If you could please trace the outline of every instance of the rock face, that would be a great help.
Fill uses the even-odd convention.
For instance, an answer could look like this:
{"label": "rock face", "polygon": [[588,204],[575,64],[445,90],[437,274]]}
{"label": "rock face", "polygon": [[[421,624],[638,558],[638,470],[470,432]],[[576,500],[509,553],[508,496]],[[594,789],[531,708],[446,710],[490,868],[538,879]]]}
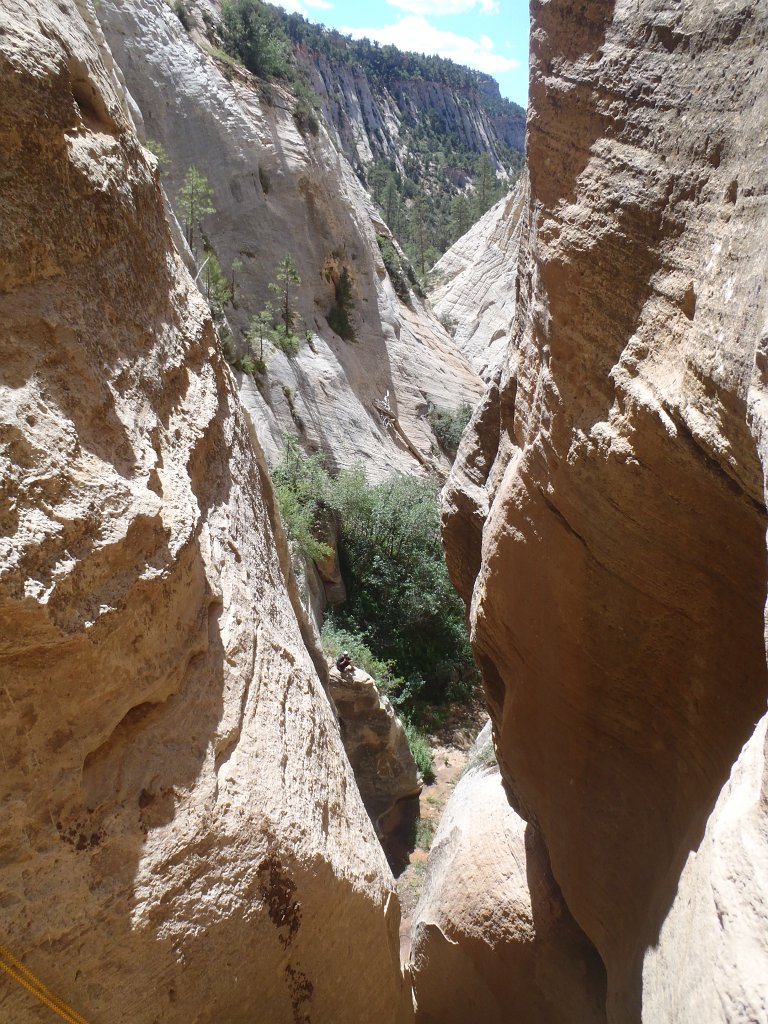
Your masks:
{"label": "rock face", "polygon": [[[178,1024],[396,1021],[399,1013],[398,906],[389,872],[358,794],[328,701],[303,642],[284,577],[280,540],[272,534],[272,496],[206,308],[171,243],[157,178],[126,117],[127,103],[97,41],[73,2],[6,0],[0,12],[0,133],[3,155],[3,235],[0,243],[1,319],[0,666],[3,835],[1,849],[3,944],[89,1021]],[[22,1024],[48,1019],[48,1012],[7,979],[0,986],[0,1018]]]}
{"label": "rock face", "polygon": [[414,917],[411,962],[418,1024],[465,1024],[469,1021],[505,1024],[512,1018],[521,1024],[566,1024],[604,1021],[605,974],[601,960],[571,917],[551,873],[545,847],[531,824],[526,824],[509,805],[493,755],[489,725],[479,736],[467,769],[450,798],[431,849],[425,886]]}
{"label": "rock face", "polygon": [[419,795],[422,787],[417,768],[402,725],[388,699],[380,693],[373,678],[359,668],[342,674],[334,666],[329,673],[329,691],[337,710],[340,721],[342,739],[364,804],[386,851],[392,859],[396,853],[388,844],[389,831],[401,828],[402,814],[394,813],[397,805]]}
{"label": "rock face", "polygon": [[488,380],[508,348],[512,331],[515,309],[517,261],[520,244],[521,214],[528,202],[529,187],[527,174],[523,173],[514,190],[492,208],[442,256],[430,273],[429,298],[436,314],[443,324],[449,327],[456,343],[478,373]]}
{"label": "rock face", "polygon": [[503,145],[521,152],[524,146],[525,112],[519,106],[501,100],[498,84],[489,76],[475,73],[475,81],[470,83],[470,72],[463,88],[457,88],[440,81],[400,74],[395,70],[383,80],[377,76],[373,79],[364,64],[334,59],[319,53],[304,60],[316,92],[323,100],[323,111],[345,153],[354,166],[362,167],[376,159],[392,161],[402,172],[411,156],[407,143],[407,125],[437,121],[443,131],[452,135],[458,145],[479,152],[487,152],[498,162]]}
{"label": "rock face", "polygon": [[708,1020],[743,1022],[768,1020],[768,932],[766,928],[765,895],[768,891],[768,776],[766,753],[766,721],[764,717],[740,756],[708,822],[705,835],[697,851],[691,853],[682,874],[674,904],[664,924],[658,945],[647,952],[643,972],[643,1016],[652,1021],[672,1020],[685,1024]]}
{"label": "rock face", "polygon": [[[259,389],[249,377],[241,381],[241,397],[253,417],[269,458],[277,456],[284,431],[298,434],[307,449],[327,452],[331,466],[346,466],[363,459],[372,479],[390,475],[392,471],[449,470],[425,418],[429,403],[446,408],[477,400],[482,390],[480,380],[423,302],[414,294],[408,306],[398,299],[385,269],[375,234],[390,235],[349,165],[321,126],[318,136],[301,136],[291,115],[292,99],[275,85],[271,107],[245,72],[227,70],[231,80],[189,39],[177,17],[162,0],[130,0],[117,4],[104,0],[97,11],[110,44],[141,112],[147,137],[162,144],[171,161],[162,178],[181,218],[177,195],[187,169],[194,164],[209,180],[217,213],[205,221],[205,231],[226,271],[238,259],[237,308],[229,310],[236,343],[251,320],[273,296],[268,289],[279,261],[289,252],[295,259],[302,282],[297,306],[311,337],[292,358],[266,344],[267,378]],[[342,340],[328,325],[327,317],[335,299],[334,282],[345,267],[353,280],[355,343]]]}
{"label": "rock face", "polygon": [[[741,783],[734,782],[706,828],[713,808],[766,706],[765,604],[766,210],[768,166],[761,143],[768,130],[768,68],[764,60],[768,14],[765,4],[545,3],[534,1],[528,155],[531,197],[523,212],[513,344],[465,438],[446,497],[445,535],[451,572],[471,608],[473,643],[484,674],[503,778],[515,808],[540,831],[567,906],[606,964],[610,1022],[668,1022],[683,1005],[706,1021],[763,1020],[768,976],[760,959],[768,911],[768,887],[762,870],[730,884],[723,863],[761,865],[748,837],[765,835],[765,788],[740,829],[726,826]],[[718,903],[724,892],[751,905],[738,927]],[[708,940],[685,946],[675,940],[694,931]],[[759,736],[744,758],[762,757]]]}

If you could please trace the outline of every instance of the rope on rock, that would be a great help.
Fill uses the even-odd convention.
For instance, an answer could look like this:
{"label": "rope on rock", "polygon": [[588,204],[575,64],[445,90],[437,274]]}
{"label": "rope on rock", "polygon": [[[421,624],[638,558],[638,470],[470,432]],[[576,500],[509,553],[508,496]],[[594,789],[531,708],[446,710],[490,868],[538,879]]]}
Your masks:
{"label": "rope on rock", "polygon": [[27,968],[6,949],[0,944],[0,969],[55,1013],[68,1024],[88,1024],[84,1019],[61,999],[53,993]]}

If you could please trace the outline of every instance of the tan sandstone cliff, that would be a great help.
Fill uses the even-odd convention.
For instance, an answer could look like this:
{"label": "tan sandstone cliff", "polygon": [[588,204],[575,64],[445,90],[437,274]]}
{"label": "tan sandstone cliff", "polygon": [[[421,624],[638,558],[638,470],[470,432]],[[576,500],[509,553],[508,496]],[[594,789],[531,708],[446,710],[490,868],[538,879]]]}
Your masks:
{"label": "tan sandstone cliff", "polygon": [[446,496],[445,535],[451,572],[471,609],[473,641],[484,675],[505,785],[516,810],[539,829],[567,906],[606,964],[610,1022],[761,1021],[768,1019],[766,780],[763,732],[756,729],[768,696],[765,653],[766,267],[768,95],[767,4],[750,0],[712,3],[534,1],[528,151],[531,197],[523,214],[515,320],[507,356],[464,440]]}
{"label": "tan sandstone cliff", "polygon": [[[272,497],[206,309],[172,244],[157,178],[126,117],[127,104],[103,48],[71,0],[6,0],[0,11],[0,145],[3,155],[0,254],[0,465],[0,804],[0,928],[3,944],[90,1023],[187,1024],[394,1022],[399,1016],[398,907],[387,865],[359,797],[330,706],[300,635],[271,526]],[[51,1020],[49,1011],[1,975],[0,1018],[20,1024]]]}
{"label": "tan sandstone cliff", "polygon": [[[272,296],[267,289],[279,261],[288,253],[294,256],[302,282],[297,306],[312,338],[291,358],[267,345],[268,374],[259,388],[248,376],[241,380],[242,400],[252,415],[270,460],[280,451],[282,432],[296,433],[309,450],[324,450],[336,467],[363,460],[371,478],[383,478],[396,469],[404,472],[449,471],[425,417],[429,404],[454,409],[464,401],[477,402],[482,382],[423,301],[413,294],[409,305],[400,301],[386,272],[375,234],[390,235],[344,156],[337,150],[322,124],[317,135],[300,133],[292,116],[293,99],[279,84],[270,85],[271,104],[245,69],[221,69],[186,33],[177,17],[163,0],[102,0],[97,13],[142,116],[145,136],[163,145],[170,159],[162,180],[174,203],[188,166],[196,165],[213,188],[216,213],[203,224],[225,271],[239,258],[237,308],[228,310],[237,345],[242,331]],[[345,267],[353,282],[355,343],[340,339],[328,325],[327,317],[334,300],[334,281]]]}
{"label": "tan sandstone cliff", "polygon": [[599,957],[571,917],[551,873],[545,847],[533,826],[522,819],[509,804],[495,763],[489,723],[477,738],[467,769],[450,797],[431,847],[425,885],[415,914],[411,950],[411,967],[415,982],[416,1019],[419,1024],[467,1024],[478,1020],[488,1024],[544,1024],[571,1024],[575,1021],[594,1024],[604,1021],[605,973]]}

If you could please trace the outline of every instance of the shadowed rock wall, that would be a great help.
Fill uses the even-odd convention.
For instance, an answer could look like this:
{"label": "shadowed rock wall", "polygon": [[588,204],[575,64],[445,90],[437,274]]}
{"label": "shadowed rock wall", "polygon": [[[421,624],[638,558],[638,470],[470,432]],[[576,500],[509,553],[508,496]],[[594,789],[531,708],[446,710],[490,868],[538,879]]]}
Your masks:
{"label": "shadowed rock wall", "polygon": [[[531,197],[521,221],[515,321],[507,355],[466,435],[445,498],[445,534],[450,570],[471,609],[473,643],[484,673],[503,777],[514,807],[540,830],[568,907],[603,959],[607,970],[609,1021],[675,1020],[670,1001],[642,989],[643,954],[659,944],[684,866],[701,842],[708,819],[739,755],[765,709],[768,688],[764,641],[765,567],[764,412],[768,106],[765,3],[575,2],[534,0],[528,152]],[[765,954],[742,956],[725,935],[699,1020],[763,1019],[765,1007]],[[664,971],[679,978],[675,1005],[683,1006],[709,964],[709,950],[666,943]],[[768,890],[757,871],[751,888],[756,920],[765,920]],[[728,995],[740,987],[747,993],[738,1016],[728,1016]],[[755,829],[765,835],[765,809],[757,803]]]}
{"label": "shadowed rock wall", "polygon": [[[267,1024],[400,1019],[399,910],[390,873],[360,800],[331,709],[300,635],[270,523],[272,499],[205,305],[172,245],[157,178],[130,125],[119,83],[74,3],[7,0],[0,11],[0,148],[3,154],[0,322],[0,755],[2,943],[90,1022]],[[17,1024],[48,1020],[50,1012],[3,976],[0,1017]]]}

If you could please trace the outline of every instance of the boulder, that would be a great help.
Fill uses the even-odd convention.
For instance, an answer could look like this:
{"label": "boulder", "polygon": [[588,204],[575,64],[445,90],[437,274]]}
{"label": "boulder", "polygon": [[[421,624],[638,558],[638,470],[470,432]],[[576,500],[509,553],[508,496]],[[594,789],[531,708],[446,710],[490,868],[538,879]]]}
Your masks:
{"label": "boulder", "polygon": [[365,806],[394,869],[398,867],[402,845],[400,836],[407,824],[418,816],[418,807],[412,800],[420,794],[422,783],[402,724],[387,697],[380,693],[373,678],[358,667],[341,673],[333,666],[329,673],[329,690],[339,717],[342,739]]}
{"label": "boulder", "polygon": [[425,884],[413,922],[410,969],[413,977],[417,1024],[465,1024],[470,1021],[505,1024],[512,1018],[518,1024],[598,1024],[605,1019],[605,971],[598,955],[573,920],[549,868],[547,851],[536,830],[510,808],[495,760],[489,725],[478,737],[467,768],[447,804],[430,851]]}

